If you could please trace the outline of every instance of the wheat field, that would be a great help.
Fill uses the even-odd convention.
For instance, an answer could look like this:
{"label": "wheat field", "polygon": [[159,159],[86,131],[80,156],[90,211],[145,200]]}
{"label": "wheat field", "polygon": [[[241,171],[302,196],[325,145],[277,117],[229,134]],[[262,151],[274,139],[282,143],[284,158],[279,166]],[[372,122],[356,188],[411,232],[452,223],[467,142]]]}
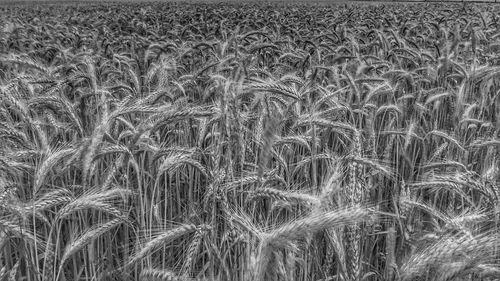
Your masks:
{"label": "wheat field", "polygon": [[156,3],[116,3],[77,5],[0,5],[0,281],[132,280],[355,281],[386,280],[391,281],[500,280],[500,156],[500,7],[475,4],[405,4]]}

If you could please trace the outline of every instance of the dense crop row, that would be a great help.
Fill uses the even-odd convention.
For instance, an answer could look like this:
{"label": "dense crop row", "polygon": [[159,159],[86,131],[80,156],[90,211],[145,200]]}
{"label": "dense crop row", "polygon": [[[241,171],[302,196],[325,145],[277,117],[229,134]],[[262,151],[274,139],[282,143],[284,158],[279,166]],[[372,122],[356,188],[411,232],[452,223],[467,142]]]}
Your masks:
{"label": "dense crop row", "polygon": [[500,25],[497,7],[455,4],[437,5],[372,5],[168,4],[0,6],[0,280],[477,280],[500,277],[499,254],[500,74]]}

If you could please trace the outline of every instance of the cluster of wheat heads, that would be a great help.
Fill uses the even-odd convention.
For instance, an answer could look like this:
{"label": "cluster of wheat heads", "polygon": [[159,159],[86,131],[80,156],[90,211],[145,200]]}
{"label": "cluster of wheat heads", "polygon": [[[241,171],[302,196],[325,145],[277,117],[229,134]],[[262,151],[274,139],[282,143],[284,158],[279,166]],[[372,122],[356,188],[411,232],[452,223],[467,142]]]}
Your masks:
{"label": "cluster of wheat heads", "polygon": [[269,4],[157,4],[0,6],[0,280],[294,280],[496,280],[500,279],[498,218],[500,123],[500,26],[497,7],[462,5],[313,6]]}

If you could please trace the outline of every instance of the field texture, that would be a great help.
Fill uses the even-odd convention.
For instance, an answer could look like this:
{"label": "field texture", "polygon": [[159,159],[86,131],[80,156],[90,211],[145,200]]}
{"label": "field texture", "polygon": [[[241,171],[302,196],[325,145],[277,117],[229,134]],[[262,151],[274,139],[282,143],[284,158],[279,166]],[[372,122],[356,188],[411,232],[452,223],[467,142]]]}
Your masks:
{"label": "field texture", "polygon": [[291,280],[405,280],[500,280],[499,193],[500,135],[500,36],[499,7],[465,4],[371,5],[191,4],[98,4],[82,6],[0,6],[0,281],[123,280]]}

